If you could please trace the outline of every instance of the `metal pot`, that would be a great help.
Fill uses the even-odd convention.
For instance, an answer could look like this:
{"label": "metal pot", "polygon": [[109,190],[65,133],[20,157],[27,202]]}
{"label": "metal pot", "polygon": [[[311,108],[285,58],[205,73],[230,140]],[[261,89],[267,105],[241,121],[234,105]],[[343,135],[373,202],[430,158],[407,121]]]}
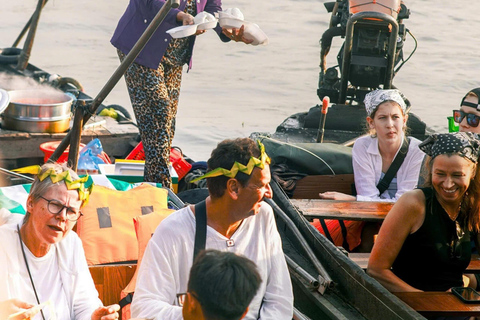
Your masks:
{"label": "metal pot", "polygon": [[67,131],[70,127],[71,107],[73,100],[70,96],[60,91],[56,91],[49,89],[48,91],[42,90],[21,90],[9,91],[10,102],[3,114],[2,127],[6,129],[36,133],[58,133]]}

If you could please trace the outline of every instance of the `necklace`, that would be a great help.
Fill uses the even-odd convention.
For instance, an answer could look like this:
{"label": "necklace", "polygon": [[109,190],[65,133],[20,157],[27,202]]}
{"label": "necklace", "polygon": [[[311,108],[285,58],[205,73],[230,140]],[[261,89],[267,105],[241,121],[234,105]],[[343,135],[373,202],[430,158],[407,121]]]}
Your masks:
{"label": "necklace", "polygon": [[[40,302],[38,296],[29,267],[26,256],[21,235],[19,226],[17,224],[17,229],[19,237],[20,244],[22,251],[23,256],[27,270],[29,276],[34,292],[37,302],[40,306]],[[45,320],[45,317],[43,313],[43,310],[40,309],[40,310],[43,320]]]}

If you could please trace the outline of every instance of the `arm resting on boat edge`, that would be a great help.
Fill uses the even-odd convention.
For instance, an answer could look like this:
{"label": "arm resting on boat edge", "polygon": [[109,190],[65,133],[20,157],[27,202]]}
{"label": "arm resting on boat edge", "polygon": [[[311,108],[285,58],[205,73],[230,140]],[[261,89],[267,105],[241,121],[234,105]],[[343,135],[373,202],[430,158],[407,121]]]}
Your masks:
{"label": "arm resting on boat edge", "polygon": [[418,230],[423,223],[425,215],[425,197],[421,190],[414,190],[404,194],[391,209],[383,223],[371,253],[367,269],[367,273],[381,283],[385,288],[391,292],[404,292],[421,291],[409,285],[392,272],[391,268],[401,249],[408,235]]}

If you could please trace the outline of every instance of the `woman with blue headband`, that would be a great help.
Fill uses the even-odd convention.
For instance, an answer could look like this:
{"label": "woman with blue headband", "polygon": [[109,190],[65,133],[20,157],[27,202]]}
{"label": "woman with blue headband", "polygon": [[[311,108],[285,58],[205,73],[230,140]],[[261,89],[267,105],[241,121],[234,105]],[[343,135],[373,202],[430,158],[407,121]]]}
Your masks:
{"label": "woman with blue headband", "polygon": [[419,146],[428,156],[426,164],[428,172],[426,179],[426,187],[407,192],[396,202],[383,223],[370,256],[367,272],[392,292],[413,291],[446,291],[453,287],[463,286],[462,275],[470,262],[471,254],[470,236],[478,233],[480,226],[480,199],[478,195],[480,188],[480,178],[478,162],[480,146],[478,136],[472,133],[457,132],[448,134],[439,134],[431,136]]}

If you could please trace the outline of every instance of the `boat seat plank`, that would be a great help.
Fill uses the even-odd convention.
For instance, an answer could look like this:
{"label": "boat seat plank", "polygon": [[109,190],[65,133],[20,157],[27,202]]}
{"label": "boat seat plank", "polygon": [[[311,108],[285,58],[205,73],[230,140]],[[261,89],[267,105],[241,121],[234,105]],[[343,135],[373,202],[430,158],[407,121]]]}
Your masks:
{"label": "boat seat plank", "polygon": [[[363,269],[366,270],[367,268],[368,262],[370,255],[370,253],[350,253],[349,252],[348,257]],[[465,272],[465,273],[469,273],[471,274],[476,273],[480,273],[480,255],[476,254],[472,254],[471,260]]]}
{"label": "boat seat plank", "polygon": [[135,264],[117,264],[115,265],[98,265],[90,266],[89,270],[91,274],[100,298],[104,305],[118,304],[120,300],[120,293],[125,288],[132,278],[135,272],[137,265]]}
{"label": "boat seat plank", "polygon": [[292,199],[291,201],[293,205],[297,206],[307,219],[312,220],[315,218],[349,220],[374,221],[383,221],[393,205],[391,202],[374,202],[352,201],[339,201],[315,199]]}
{"label": "boat seat plank", "polygon": [[331,191],[335,191],[344,193],[348,194],[352,194],[352,186],[354,182],[354,178],[353,174],[341,174],[339,175],[310,175],[303,178],[297,181],[295,189],[292,198],[297,199],[319,199],[319,193],[324,192]]}
{"label": "boat seat plank", "polygon": [[480,316],[480,304],[468,304],[463,302],[452,293],[450,292],[398,292],[393,294],[403,301],[412,308],[421,314],[426,317],[435,317],[439,316],[444,317],[457,317]]}

